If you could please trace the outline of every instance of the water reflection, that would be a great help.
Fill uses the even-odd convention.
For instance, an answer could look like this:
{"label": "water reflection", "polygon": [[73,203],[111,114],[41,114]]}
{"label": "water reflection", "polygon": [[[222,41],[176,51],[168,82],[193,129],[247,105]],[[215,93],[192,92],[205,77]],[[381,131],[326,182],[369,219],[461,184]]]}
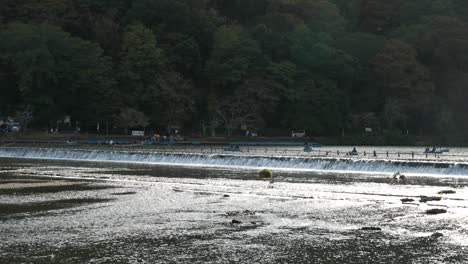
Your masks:
{"label": "water reflection", "polygon": [[[389,174],[318,173],[299,171],[274,171],[276,181],[271,189],[266,181],[257,180],[256,170],[225,168],[179,167],[167,166],[50,161],[0,160],[0,208],[31,208],[35,210],[13,211],[0,213],[0,263],[254,263],[462,263],[468,260],[465,252],[468,220],[466,179],[459,177],[434,177],[418,176],[408,177],[406,182],[395,182]],[[423,213],[429,208],[446,208],[449,213],[431,216]],[[420,195],[442,197],[441,201],[417,202]],[[402,197],[414,197],[416,202],[411,205],[400,202]],[[456,190],[451,194],[438,194],[441,190]],[[363,227],[377,227],[381,230],[362,230]],[[436,232],[442,232],[442,238],[430,236]],[[30,187],[30,183],[46,185]]]}

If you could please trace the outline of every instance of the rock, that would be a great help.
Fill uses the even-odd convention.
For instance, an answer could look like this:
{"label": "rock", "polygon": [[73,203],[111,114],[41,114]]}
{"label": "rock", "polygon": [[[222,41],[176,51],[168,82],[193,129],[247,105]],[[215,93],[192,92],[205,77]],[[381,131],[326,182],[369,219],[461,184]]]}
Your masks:
{"label": "rock", "polygon": [[245,215],[255,215],[255,212],[248,210],[244,210],[243,213]]}
{"label": "rock", "polygon": [[238,220],[234,219],[230,222],[233,224],[241,224],[242,222]]}
{"label": "rock", "polygon": [[243,210],[245,211],[230,211],[225,213],[226,216],[232,216],[236,217],[235,216],[239,217],[246,216],[252,216],[256,214],[256,212],[248,210]]}
{"label": "rock", "polygon": [[420,201],[421,203],[425,203],[429,201],[440,201],[441,199],[441,197],[433,196],[420,196]]}
{"label": "rock", "polygon": [[404,198],[400,200],[404,203],[410,202],[414,202],[414,199],[408,198]]}
{"label": "rock", "polygon": [[120,193],[112,193],[111,195],[119,196],[128,195],[132,195],[137,193],[135,192],[124,192]]}
{"label": "rock", "polygon": [[438,208],[434,208],[436,209],[432,209],[426,210],[426,214],[434,215],[437,214],[447,213],[447,210]]}
{"label": "rock", "polygon": [[229,195],[225,194],[223,196],[224,198],[231,197]]}
{"label": "rock", "polygon": [[443,191],[439,191],[438,194],[454,194],[457,192],[454,190],[441,190]]}
{"label": "rock", "polygon": [[370,231],[381,231],[381,228],[379,227],[362,227],[361,230]]}
{"label": "rock", "polygon": [[437,232],[433,234],[432,233],[431,238],[435,238],[436,239],[440,237],[443,237],[443,234],[438,232]]}

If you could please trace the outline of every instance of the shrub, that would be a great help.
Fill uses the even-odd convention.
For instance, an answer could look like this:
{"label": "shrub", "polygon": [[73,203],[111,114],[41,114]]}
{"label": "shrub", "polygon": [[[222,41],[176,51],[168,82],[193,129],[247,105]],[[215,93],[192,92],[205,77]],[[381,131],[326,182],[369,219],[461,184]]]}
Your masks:
{"label": "shrub", "polygon": [[263,169],[258,172],[258,178],[263,179],[271,179],[273,176],[272,171],[268,169]]}

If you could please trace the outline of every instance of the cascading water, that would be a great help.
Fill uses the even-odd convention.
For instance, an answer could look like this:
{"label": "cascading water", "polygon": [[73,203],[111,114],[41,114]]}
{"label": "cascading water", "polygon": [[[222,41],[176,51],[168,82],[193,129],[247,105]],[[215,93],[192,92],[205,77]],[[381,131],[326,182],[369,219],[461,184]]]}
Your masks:
{"label": "cascading water", "polygon": [[52,148],[0,148],[0,157],[7,158],[46,159],[66,160],[89,161],[100,161],[134,163],[161,164],[190,165],[232,167],[271,168],[290,169],[336,171],[393,173],[396,172],[422,174],[459,175],[468,175],[468,163],[459,162],[441,161],[392,160],[388,159],[354,159],[299,157],[247,155],[238,155],[232,154],[228,155],[216,154],[190,153],[137,152],[136,151],[110,150],[60,149]]}

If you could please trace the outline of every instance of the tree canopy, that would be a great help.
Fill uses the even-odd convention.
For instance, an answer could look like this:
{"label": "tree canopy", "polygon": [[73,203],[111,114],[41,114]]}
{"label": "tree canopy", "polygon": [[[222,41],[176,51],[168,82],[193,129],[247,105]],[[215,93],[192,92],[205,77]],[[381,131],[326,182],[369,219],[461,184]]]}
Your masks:
{"label": "tree canopy", "polygon": [[200,124],[210,124],[211,128],[230,134],[243,133],[242,129],[256,129],[266,134],[293,129],[306,129],[310,135],[323,136],[341,135],[345,131],[352,134],[361,134],[367,126],[379,133],[391,132],[425,136],[434,136],[444,132],[462,138],[468,134],[468,105],[464,100],[468,95],[468,2],[459,0],[420,0],[410,1],[394,0],[225,0],[23,0],[19,1],[3,0],[0,4],[0,118],[27,113],[33,127],[44,127],[68,116],[81,124],[92,126],[98,122],[108,122],[115,127],[128,128],[133,125],[161,129],[171,124],[184,124],[188,131],[201,131]]}

